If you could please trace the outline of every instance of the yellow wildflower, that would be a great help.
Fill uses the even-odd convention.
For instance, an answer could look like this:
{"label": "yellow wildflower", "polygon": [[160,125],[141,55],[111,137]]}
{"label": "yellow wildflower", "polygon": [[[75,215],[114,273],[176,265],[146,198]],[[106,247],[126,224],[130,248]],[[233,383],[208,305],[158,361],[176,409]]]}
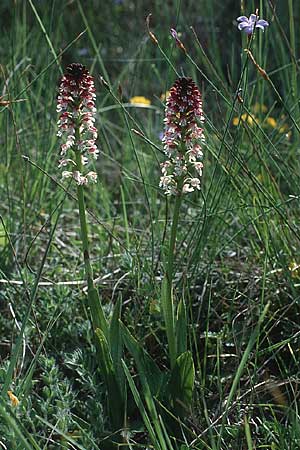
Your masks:
{"label": "yellow wildflower", "polygon": [[276,128],[277,127],[277,123],[276,119],[275,119],[272,117],[268,117],[266,120],[267,124],[271,126],[272,128]]}
{"label": "yellow wildflower", "polygon": [[243,113],[241,117],[243,121],[247,121],[247,122],[251,127],[253,124],[253,118],[251,116],[246,113]]}
{"label": "yellow wildflower", "polygon": [[9,390],[8,392],[7,390],[7,393],[10,399],[11,403],[11,404],[13,407],[17,407],[18,406],[20,402],[17,397],[13,394],[13,392]]}
{"label": "yellow wildflower", "polygon": [[245,122],[247,122],[249,126],[253,126],[255,122],[254,123],[254,119],[255,119],[257,123],[259,121],[255,118],[251,116],[247,113],[243,113],[240,117],[234,117],[232,122],[234,126],[238,126],[238,125],[240,121]]}
{"label": "yellow wildflower", "polygon": [[130,98],[129,102],[132,104],[142,106],[147,106],[151,104],[151,100],[143,96],[135,96],[131,98]]}

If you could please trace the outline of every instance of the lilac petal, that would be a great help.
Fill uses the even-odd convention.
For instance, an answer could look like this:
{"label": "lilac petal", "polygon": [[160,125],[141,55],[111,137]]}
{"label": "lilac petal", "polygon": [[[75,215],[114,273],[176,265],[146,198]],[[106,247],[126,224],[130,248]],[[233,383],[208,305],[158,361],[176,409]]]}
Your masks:
{"label": "lilac petal", "polygon": [[266,20],[260,19],[262,20],[258,20],[256,24],[256,26],[261,27],[265,27],[269,26],[269,24]]}
{"label": "lilac petal", "polygon": [[259,16],[258,16],[255,14],[251,14],[249,18],[249,22],[253,24],[254,23],[257,21],[258,21]]}
{"label": "lilac petal", "polygon": [[253,25],[248,25],[242,28],[240,28],[240,30],[247,34],[252,34],[253,32]]}
{"label": "lilac petal", "polygon": [[253,25],[249,26],[248,26],[244,28],[243,29],[242,31],[249,35],[253,33]]}
{"label": "lilac petal", "polygon": [[243,30],[244,28],[249,27],[249,23],[247,22],[242,22],[238,24],[238,28],[239,30]]}
{"label": "lilac petal", "polygon": [[178,35],[177,31],[173,28],[170,29],[170,34],[171,34],[173,38],[177,40],[178,39]]}
{"label": "lilac petal", "polygon": [[238,28],[239,30],[244,32],[249,35],[253,33],[253,25],[249,25],[249,24],[244,22],[240,24],[239,23]]}
{"label": "lilac petal", "polygon": [[239,23],[240,22],[243,21],[248,22],[248,18],[245,16],[241,16],[236,19]]}
{"label": "lilac petal", "polygon": [[262,29],[260,30],[264,31],[264,27],[261,25],[256,25],[255,28]]}

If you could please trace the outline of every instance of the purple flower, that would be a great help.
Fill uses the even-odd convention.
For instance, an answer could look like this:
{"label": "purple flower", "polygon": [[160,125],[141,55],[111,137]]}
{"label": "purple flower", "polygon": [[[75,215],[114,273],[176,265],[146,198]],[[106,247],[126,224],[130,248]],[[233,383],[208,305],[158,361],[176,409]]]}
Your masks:
{"label": "purple flower", "polygon": [[173,28],[171,28],[170,31],[170,33],[175,40],[176,44],[179,48],[185,52],[186,52],[186,50],[183,44],[178,35],[177,31]]}
{"label": "purple flower", "polygon": [[255,14],[251,14],[249,18],[245,16],[241,16],[236,19],[239,23],[238,24],[238,28],[239,30],[244,32],[248,35],[251,35],[254,31],[255,27],[263,30],[270,25],[269,24],[266,20],[260,19],[259,21],[259,16]]}

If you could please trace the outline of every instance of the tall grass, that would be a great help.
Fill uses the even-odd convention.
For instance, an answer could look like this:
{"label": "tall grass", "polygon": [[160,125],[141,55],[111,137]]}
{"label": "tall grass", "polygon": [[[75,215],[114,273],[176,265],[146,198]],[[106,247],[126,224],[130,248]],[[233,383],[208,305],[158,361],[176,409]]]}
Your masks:
{"label": "tall grass", "polygon": [[[300,440],[298,406],[299,362],[299,79],[299,39],[297,23],[300,0],[247,2],[219,1],[130,2],[62,1],[3,1],[0,7],[3,31],[0,38],[2,92],[0,116],[2,150],[0,158],[0,271],[0,359],[0,447],[6,449],[102,449],[106,448],[205,449],[298,449]],[[107,383],[96,357],[96,347],[90,324],[74,186],[62,183],[57,168],[59,145],[56,135],[56,109],[57,82],[67,63],[80,62],[88,67],[96,78],[100,160],[94,164],[101,183],[85,194],[95,285],[100,294],[106,319],[111,326],[110,342],[114,342],[111,358],[123,388],[122,411],[119,404],[108,404]],[[168,242],[175,203],[158,189],[162,146],[158,134],[163,130],[164,102],[161,97],[175,81],[176,73],[193,77],[203,94],[206,142],[201,193],[186,197],[181,206],[173,271],[173,292],[183,356],[170,369],[165,326],[160,301],[164,268],[162,263]],[[235,17],[254,13],[256,6],[271,25],[265,33],[257,32],[250,42],[236,28]],[[132,105],[129,98],[139,94],[152,100],[149,106]],[[187,51],[180,51],[168,30],[175,27]],[[152,12],[150,26],[159,43],[159,47],[150,39],[144,19]],[[119,412],[123,422],[114,423],[109,407]],[[20,402],[15,407],[6,391],[11,390]],[[248,46],[253,58],[243,50]]]}

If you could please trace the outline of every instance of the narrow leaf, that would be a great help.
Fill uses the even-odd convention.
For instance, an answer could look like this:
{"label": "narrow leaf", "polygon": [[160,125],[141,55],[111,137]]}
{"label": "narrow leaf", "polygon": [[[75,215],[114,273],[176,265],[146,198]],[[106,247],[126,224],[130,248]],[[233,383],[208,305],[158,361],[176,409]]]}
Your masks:
{"label": "narrow leaf", "polygon": [[108,395],[108,405],[111,422],[115,430],[123,426],[123,400],[116,377],[111,356],[107,342],[103,332],[99,329],[96,329],[97,343],[99,354],[99,361],[102,374],[107,389]]}
{"label": "narrow leaf", "polygon": [[176,331],[177,347],[177,355],[179,356],[187,351],[187,321],[185,304],[183,299],[181,299],[178,306],[177,313]]}
{"label": "narrow leaf", "polygon": [[155,433],[155,432],[151,424],[151,422],[141,398],[138,390],[135,385],[134,381],[124,361],[122,359],[123,368],[130,388],[134,398],[136,404],[143,419],[145,426],[148,430],[149,436],[154,446],[154,448],[160,449]]}
{"label": "narrow leaf", "polygon": [[166,275],[162,281],[161,294],[161,302],[164,319],[166,328],[167,339],[168,341],[171,369],[174,365],[177,353],[176,350],[176,342],[174,322],[174,316],[173,297],[172,288],[169,287],[169,282]]}
{"label": "narrow leaf", "polygon": [[159,393],[163,383],[164,376],[153,359],[151,357],[140,345],[136,340],[131,334],[126,326],[120,321],[120,326],[122,330],[122,334],[124,341],[124,343],[128,350],[134,358],[141,380],[142,384],[148,384],[150,389],[152,396],[157,396]]}
{"label": "narrow leaf", "polygon": [[121,393],[124,392],[124,373],[121,362],[123,350],[123,341],[120,328],[120,322],[119,322],[121,315],[121,297],[119,297],[114,308],[113,315],[111,320],[109,332],[110,348],[111,355],[113,363],[114,369]]}

